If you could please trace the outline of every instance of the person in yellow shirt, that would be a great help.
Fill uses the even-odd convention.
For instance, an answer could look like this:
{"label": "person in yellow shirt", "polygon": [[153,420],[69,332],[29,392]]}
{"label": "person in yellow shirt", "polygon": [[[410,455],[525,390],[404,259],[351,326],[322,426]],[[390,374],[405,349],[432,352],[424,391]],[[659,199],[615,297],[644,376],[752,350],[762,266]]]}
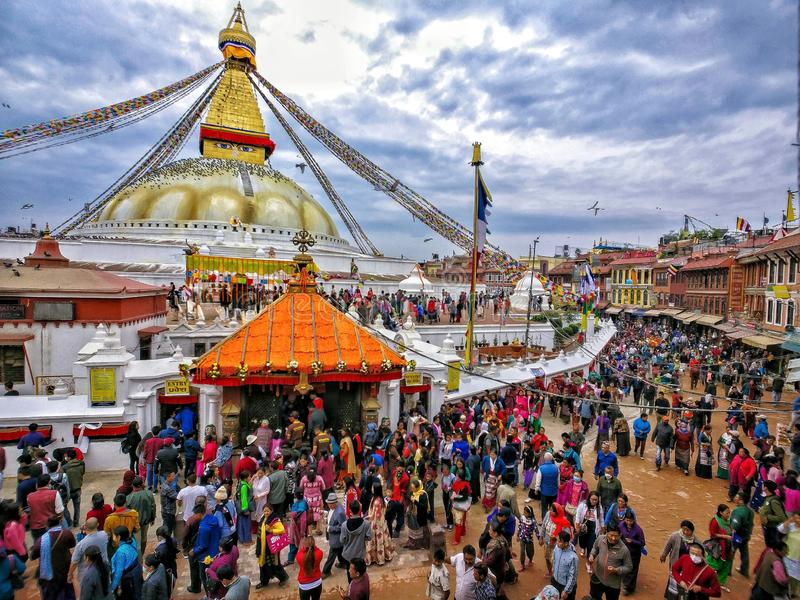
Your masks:
{"label": "person in yellow shirt", "polygon": [[[139,517],[137,511],[126,507],[126,496],[120,492],[114,499],[114,511],[106,517],[103,529],[112,541],[112,534],[116,527],[121,526],[127,527],[132,539],[136,532],[140,529]],[[117,546],[112,542],[110,545],[109,560]]]}

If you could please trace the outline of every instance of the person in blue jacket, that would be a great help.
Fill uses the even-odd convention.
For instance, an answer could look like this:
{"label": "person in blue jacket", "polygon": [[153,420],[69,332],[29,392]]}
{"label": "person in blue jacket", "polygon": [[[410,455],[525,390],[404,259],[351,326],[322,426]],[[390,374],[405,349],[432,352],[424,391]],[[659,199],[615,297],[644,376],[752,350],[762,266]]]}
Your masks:
{"label": "person in blue jacket", "polygon": [[541,509],[542,521],[547,513],[552,503],[557,499],[559,480],[559,469],[555,464],[551,453],[547,452],[543,457],[536,476],[535,490],[540,492],[541,502]]}
{"label": "person in blue jacket", "polygon": [[639,452],[640,459],[644,459],[644,454],[647,438],[651,430],[651,425],[648,419],[648,415],[646,412],[642,412],[640,417],[633,421],[633,427],[635,442],[634,453]]}
{"label": "person in blue jacket", "polygon": [[610,450],[610,441],[603,441],[601,449],[597,456],[597,460],[594,469],[594,473],[595,479],[598,479],[604,471],[607,466],[612,466],[614,477],[618,476],[619,471],[619,467],[617,455]]}
{"label": "person in blue jacket", "polygon": [[[190,569],[195,570],[196,578],[193,576],[191,581],[201,581],[201,577],[204,567],[206,558],[213,558],[219,553],[219,544],[221,537],[221,529],[217,518],[212,514],[206,514],[200,522],[195,544],[190,553]],[[201,589],[196,589],[186,588],[191,593],[200,593]]]}
{"label": "person in blue jacket", "polygon": [[766,439],[769,435],[769,431],[768,427],[767,416],[763,414],[759,414],[756,418],[757,419],[757,423],[754,430],[754,436],[755,440],[759,440]]}

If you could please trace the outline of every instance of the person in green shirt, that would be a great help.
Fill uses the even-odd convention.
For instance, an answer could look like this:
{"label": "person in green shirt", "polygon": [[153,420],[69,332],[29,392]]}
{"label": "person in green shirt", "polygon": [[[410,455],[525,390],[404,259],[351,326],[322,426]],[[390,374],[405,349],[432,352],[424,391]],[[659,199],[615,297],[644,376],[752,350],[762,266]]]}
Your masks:
{"label": "person in green shirt", "polygon": [[734,557],[737,550],[740,556],[740,564],[739,573],[748,578],[750,573],[749,552],[749,542],[752,535],[754,520],[754,514],[747,504],[745,492],[738,492],[734,499],[735,506],[732,512],[730,521],[733,533],[733,545]]}
{"label": "person in green shirt", "polygon": [[764,534],[765,540],[768,546],[772,543],[776,543],[780,538],[776,528],[788,518],[784,506],[780,499],[776,494],[777,486],[776,482],[769,480],[763,484],[764,503],[759,510],[759,515]]}

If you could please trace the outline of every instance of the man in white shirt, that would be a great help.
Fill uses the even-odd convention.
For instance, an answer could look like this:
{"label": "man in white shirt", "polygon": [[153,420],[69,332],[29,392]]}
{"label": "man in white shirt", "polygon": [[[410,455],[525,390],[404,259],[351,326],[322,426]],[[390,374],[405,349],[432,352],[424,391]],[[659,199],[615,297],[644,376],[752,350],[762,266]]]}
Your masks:
{"label": "man in white shirt", "polygon": [[206,488],[197,484],[197,478],[195,473],[190,473],[187,479],[188,485],[179,491],[177,497],[177,505],[182,508],[184,522],[187,522],[192,515],[197,498],[201,496],[205,497],[207,492]]}
{"label": "man in white shirt", "polygon": [[474,600],[475,596],[476,583],[473,572],[474,567],[479,561],[476,557],[476,552],[474,547],[468,544],[464,546],[462,553],[453,556],[449,559],[456,572],[456,579],[455,600]]}

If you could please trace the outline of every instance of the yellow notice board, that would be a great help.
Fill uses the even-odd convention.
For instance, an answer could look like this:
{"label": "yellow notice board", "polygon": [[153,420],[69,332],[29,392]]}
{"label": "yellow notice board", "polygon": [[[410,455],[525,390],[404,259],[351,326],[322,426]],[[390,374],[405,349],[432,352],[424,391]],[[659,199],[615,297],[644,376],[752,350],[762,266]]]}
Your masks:
{"label": "yellow notice board", "polygon": [[90,368],[90,402],[92,406],[101,406],[114,405],[116,402],[116,391],[115,368]]}
{"label": "yellow notice board", "polygon": [[184,378],[168,380],[165,381],[165,395],[170,396],[185,396],[190,394],[190,387],[189,380]]}
{"label": "yellow notice board", "polygon": [[422,385],[422,372],[406,372],[404,376],[405,380],[405,385],[410,386],[415,386]]}
{"label": "yellow notice board", "polygon": [[453,361],[448,363],[447,391],[458,391],[460,384],[460,377],[461,361]]}

